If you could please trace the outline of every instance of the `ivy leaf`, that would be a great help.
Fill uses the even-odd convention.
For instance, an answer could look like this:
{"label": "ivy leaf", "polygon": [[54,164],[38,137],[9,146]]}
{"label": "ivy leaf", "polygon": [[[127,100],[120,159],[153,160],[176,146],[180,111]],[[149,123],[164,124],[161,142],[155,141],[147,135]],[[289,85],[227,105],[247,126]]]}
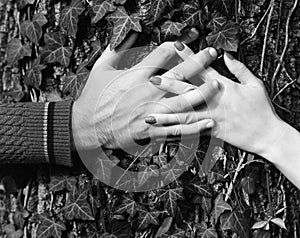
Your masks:
{"label": "ivy leaf", "polygon": [[41,86],[42,78],[42,69],[43,71],[46,67],[45,65],[41,65],[40,62],[40,60],[34,60],[32,64],[31,68],[29,68],[26,72],[24,82],[27,86],[31,86],[37,88],[37,89]]}
{"label": "ivy leaf", "polygon": [[99,237],[102,238],[118,238],[118,237],[112,234],[106,233],[103,234]]}
{"label": "ivy leaf", "polygon": [[200,205],[204,212],[205,210],[206,214],[210,214],[212,206],[212,202],[211,200],[213,199],[209,198],[203,196],[201,200],[201,201]]}
{"label": "ivy leaf", "polygon": [[228,210],[232,211],[232,207],[226,202],[223,199],[223,194],[219,194],[215,200],[214,203],[214,209],[213,213],[215,221],[217,222],[218,219],[220,215],[224,213],[224,212]]}
{"label": "ivy leaf", "polygon": [[227,20],[227,18],[222,15],[218,12],[215,14],[214,14],[211,20],[208,24],[207,27],[213,31],[214,32],[221,30],[222,27],[226,24]]}
{"label": "ivy leaf", "polygon": [[168,233],[163,235],[162,238],[182,238],[186,237],[185,234],[186,234],[184,230],[180,229],[176,229],[175,231],[171,233],[169,231]]}
{"label": "ivy leaf", "polygon": [[212,228],[208,228],[206,223],[204,222],[199,223],[201,224],[196,224],[197,233],[197,237],[202,238],[218,238],[218,235],[215,229],[216,228],[210,227]]}
{"label": "ivy leaf", "polygon": [[88,190],[84,189],[73,189],[70,193],[65,207],[63,209],[65,216],[66,219],[69,220],[77,219],[84,220],[94,220],[94,218],[92,215],[91,207],[87,201],[87,196]]}
{"label": "ivy leaf", "polygon": [[40,215],[39,216],[40,223],[37,230],[37,238],[49,238],[47,237],[60,238],[62,235],[62,231],[64,231],[66,230],[66,226],[61,222],[60,221],[56,222],[51,218],[50,218],[49,214],[45,213],[44,213]]}
{"label": "ivy leaf", "polygon": [[88,60],[88,64],[86,65],[90,66],[94,64],[98,58],[103,52],[102,45],[99,39],[96,40],[96,41],[92,43],[92,49],[93,49],[89,56]]}
{"label": "ivy leaf", "polygon": [[102,18],[108,14],[108,13],[113,12],[118,8],[111,3],[107,1],[97,0],[94,4],[93,8],[93,12],[96,14],[94,18],[93,16],[92,23],[96,23],[102,19]]}
{"label": "ivy leaf", "polygon": [[140,171],[138,173],[138,178],[139,186],[143,186],[151,177],[157,177],[159,174],[157,168],[157,166],[153,165],[148,166],[146,165],[140,167]]}
{"label": "ivy leaf", "polygon": [[85,68],[87,67],[80,67],[75,74],[71,72],[67,75],[64,81],[63,88],[63,92],[66,93],[70,93],[72,97],[77,98],[80,94],[80,90],[81,86],[83,86],[87,80],[90,73],[90,71]]}
{"label": "ivy leaf", "polygon": [[60,25],[65,28],[70,35],[75,38],[76,36],[77,31],[78,27],[77,25],[78,23],[78,16],[81,15],[85,8],[80,0],[72,0],[71,4],[63,9],[61,15]]}
{"label": "ivy leaf", "polygon": [[159,225],[158,221],[158,217],[160,213],[161,212],[149,212],[145,210],[141,210],[139,214],[139,229],[143,230],[143,229],[147,228],[150,224]]}
{"label": "ivy leaf", "polygon": [[256,188],[255,185],[255,180],[252,178],[248,176],[246,177],[244,177],[241,181],[241,185],[244,191],[248,194],[252,194],[254,193]]}
{"label": "ivy leaf", "polygon": [[7,45],[7,60],[9,65],[12,65],[22,59],[26,56],[30,57],[31,55],[31,51],[30,47],[26,45],[22,45],[21,41],[19,39],[15,38],[14,38],[10,40]]}
{"label": "ivy leaf", "polygon": [[71,177],[67,176],[51,176],[51,179],[49,185],[49,189],[50,191],[55,193],[56,192],[63,191],[61,190],[68,189],[66,190],[71,191],[75,188],[76,184],[76,178],[72,176]]}
{"label": "ivy leaf", "polygon": [[182,173],[183,172],[183,168],[178,165],[178,163],[174,163],[172,166],[172,163],[168,163],[166,167],[165,165],[161,173],[164,179],[164,183],[167,184],[168,184],[174,181],[179,178],[179,177]]}
{"label": "ivy leaf", "polygon": [[202,11],[200,10],[197,11],[189,15],[184,21],[185,24],[192,27],[193,26],[197,26],[201,28],[203,28],[202,13]]}
{"label": "ivy leaf", "polygon": [[42,35],[42,28],[37,22],[33,22],[29,20],[25,21],[21,24],[21,31],[22,35],[28,37],[30,41],[37,45],[39,45],[39,41]]}
{"label": "ivy leaf", "polygon": [[127,0],[111,0],[112,2],[113,3],[119,5],[124,5],[125,4]]}
{"label": "ivy leaf", "polygon": [[151,7],[152,10],[152,14],[154,19],[152,20],[155,22],[161,18],[163,13],[164,13],[167,7],[169,7],[173,6],[174,2],[174,0],[154,0]]}
{"label": "ivy leaf", "polygon": [[221,215],[221,229],[223,230],[227,230],[231,229],[232,231],[236,233],[241,237],[249,237],[249,234],[250,230],[247,222],[243,213],[238,211],[234,211],[232,212],[228,212]]}
{"label": "ivy leaf", "polygon": [[253,238],[271,238],[271,234],[270,231],[261,230],[257,230],[253,232]]}
{"label": "ivy leaf", "polygon": [[141,206],[135,201],[131,198],[127,197],[129,196],[124,196],[122,203],[118,209],[117,208],[116,213],[120,213],[121,214],[125,212],[126,212],[132,217],[136,214],[138,210],[141,210]]}
{"label": "ivy leaf", "polygon": [[173,217],[168,217],[166,218],[165,218],[157,232],[155,237],[160,237],[166,233],[167,232],[168,232],[171,226],[173,221]]}
{"label": "ivy leaf", "polygon": [[162,194],[160,196],[161,200],[164,201],[164,205],[166,210],[168,211],[171,216],[175,216],[177,208],[177,200],[181,200],[184,199],[183,196],[183,188],[179,188],[181,187],[177,188],[171,188],[164,190]]}
{"label": "ivy leaf", "polygon": [[287,230],[287,229],[283,220],[279,218],[274,218],[270,221],[275,224],[281,228]]}
{"label": "ivy leaf", "polygon": [[70,48],[64,46],[66,37],[64,33],[58,32],[53,32],[51,33],[46,33],[44,37],[44,40],[46,45],[42,50],[41,54],[42,60],[46,63],[53,63],[58,62],[63,66],[67,67],[69,65],[70,59],[72,52]]}
{"label": "ivy leaf", "polygon": [[258,221],[260,222],[256,222],[251,228],[252,229],[261,229],[265,227],[267,224],[268,226],[269,221]]}
{"label": "ivy leaf", "polygon": [[139,14],[132,14],[130,17],[127,13],[124,7],[118,7],[116,11],[108,15],[107,20],[111,21],[114,25],[111,40],[110,39],[111,49],[112,49],[116,48],[125,38],[130,31],[133,30],[137,32],[141,32],[142,28],[140,24],[140,19],[138,15]]}
{"label": "ivy leaf", "polygon": [[168,19],[161,27],[161,32],[165,39],[167,39],[174,36],[179,36],[181,35],[181,31],[186,27],[186,24],[177,22],[173,22],[169,20]]}
{"label": "ivy leaf", "polygon": [[213,47],[217,49],[222,49],[226,51],[237,51],[239,44],[239,31],[240,27],[239,24],[235,23],[232,21],[228,21],[222,28],[220,31],[210,33],[206,38],[208,45]]}
{"label": "ivy leaf", "polygon": [[48,22],[47,18],[43,15],[45,14],[40,13],[36,13],[33,17],[32,21],[36,23],[40,26],[42,27],[43,26]]}
{"label": "ivy leaf", "polygon": [[211,197],[213,196],[213,192],[211,188],[208,186],[204,184],[201,184],[199,180],[195,181],[191,184],[193,188],[195,191],[196,192],[203,196],[207,197]]}

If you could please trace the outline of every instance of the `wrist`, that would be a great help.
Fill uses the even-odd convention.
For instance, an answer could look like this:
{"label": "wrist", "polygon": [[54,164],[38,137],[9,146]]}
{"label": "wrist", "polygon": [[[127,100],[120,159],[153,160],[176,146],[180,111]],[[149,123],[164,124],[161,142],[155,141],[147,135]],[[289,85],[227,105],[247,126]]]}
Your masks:
{"label": "wrist", "polygon": [[297,130],[296,130],[288,124],[280,119],[277,119],[277,121],[272,130],[268,132],[268,135],[265,140],[263,144],[264,146],[257,154],[261,156],[271,162],[275,164],[276,164],[285,157],[285,150],[288,149],[289,145],[293,144],[295,140],[298,136],[299,134]]}

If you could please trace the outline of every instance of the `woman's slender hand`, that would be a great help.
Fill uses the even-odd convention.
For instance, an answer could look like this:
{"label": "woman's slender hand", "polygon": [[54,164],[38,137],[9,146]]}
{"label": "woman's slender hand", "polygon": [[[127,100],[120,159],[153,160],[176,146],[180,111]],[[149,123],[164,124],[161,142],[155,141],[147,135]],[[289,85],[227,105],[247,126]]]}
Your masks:
{"label": "woman's slender hand", "polygon": [[[191,113],[187,112],[182,112],[178,114],[151,114],[156,119],[157,125],[180,124],[185,124],[194,123],[200,118],[210,118],[214,120],[215,126],[212,130],[212,135],[244,150],[260,155],[276,165],[294,184],[300,188],[300,178],[299,174],[300,164],[299,154],[300,154],[300,133],[280,119],[276,113],[273,107],[263,84],[258,78],[254,76],[246,66],[234,58],[229,53],[225,53],[224,58],[225,64],[233,75],[238,79],[240,83],[236,83],[221,75],[211,68],[207,68],[198,78],[199,81],[210,82],[215,82],[220,89],[214,97],[207,101],[207,107]],[[161,90],[183,93],[187,95],[193,92],[184,93],[186,87],[191,87],[186,83],[174,80],[171,82],[169,78],[161,77],[161,86],[157,85]],[[193,53],[186,45],[182,50],[176,52],[185,60],[190,60]],[[171,88],[165,85],[171,85]]]}
{"label": "woman's slender hand", "polygon": [[[151,112],[162,113],[179,112],[195,105],[202,104],[206,97],[216,93],[217,88],[213,87],[212,83],[207,83],[197,90],[203,97],[184,98],[185,96],[178,96],[169,98],[165,98],[166,92],[161,90],[154,86],[149,82],[149,78],[156,74],[158,70],[163,69],[166,65],[176,54],[174,47],[174,42],[167,42],[158,47],[141,62],[129,69],[125,70],[117,70],[116,67],[121,60],[124,60],[124,55],[120,49],[111,51],[109,46],[104,52],[94,66],[90,74],[89,78],[81,95],[78,100],[74,103],[72,120],[74,141],[77,150],[86,150],[90,151],[99,148],[99,145],[107,149],[125,148],[133,146],[138,142],[142,143],[152,138],[171,136],[178,136],[179,131],[181,135],[199,133],[200,131],[212,126],[210,119],[202,120],[197,121],[188,125],[181,125],[153,128],[144,121],[147,115]],[[188,79],[193,75],[197,74],[214,60],[217,55],[216,51],[211,48],[204,51],[194,56],[199,65],[194,65],[193,69],[186,71],[185,62],[175,67],[170,75],[181,77]],[[124,44],[122,49],[127,49],[131,47],[135,39],[133,35]],[[188,37],[186,41],[195,40]],[[96,133],[97,137],[97,142],[93,135]]]}

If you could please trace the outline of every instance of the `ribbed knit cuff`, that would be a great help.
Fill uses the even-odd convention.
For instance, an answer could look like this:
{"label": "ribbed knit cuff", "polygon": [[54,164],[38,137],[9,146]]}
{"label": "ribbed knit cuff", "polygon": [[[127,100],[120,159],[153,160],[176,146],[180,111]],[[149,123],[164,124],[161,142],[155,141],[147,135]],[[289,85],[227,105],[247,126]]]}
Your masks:
{"label": "ribbed knit cuff", "polygon": [[5,104],[0,105],[0,163],[45,163],[58,164],[68,166],[72,166],[71,151],[72,153],[72,138],[71,123],[72,103],[71,99],[66,101],[46,103],[27,103]]}
{"label": "ribbed knit cuff", "polygon": [[46,163],[57,164],[68,166],[72,166],[71,153],[71,138],[72,140],[71,124],[72,101],[67,99],[67,101],[44,103],[32,103],[28,112],[27,126],[28,130],[27,132],[30,139],[30,148],[27,153],[34,155],[43,155]]}

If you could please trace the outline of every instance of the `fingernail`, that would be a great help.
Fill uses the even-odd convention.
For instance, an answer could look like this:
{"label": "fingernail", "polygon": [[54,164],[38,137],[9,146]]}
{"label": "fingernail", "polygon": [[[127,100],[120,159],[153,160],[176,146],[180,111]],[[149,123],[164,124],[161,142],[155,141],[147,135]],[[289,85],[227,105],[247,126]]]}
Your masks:
{"label": "fingernail", "polygon": [[211,121],[207,123],[206,126],[207,129],[213,128],[215,124],[214,121]]}
{"label": "fingernail", "polygon": [[159,77],[154,77],[156,76],[150,78],[150,82],[155,85],[161,85],[161,78]]}
{"label": "fingernail", "polygon": [[191,39],[195,39],[198,38],[199,34],[200,33],[196,30],[198,29],[193,28],[189,30],[188,35]]}
{"label": "fingernail", "polygon": [[209,50],[208,51],[211,56],[211,57],[215,58],[219,55],[218,54],[215,48],[209,48]]}
{"label": "fingernail", "polygon": [[229,54],[231,53],[225,52],[226,56],[231,60],[235,60],[234,59],[233,55]]}
{"label": "fingernail", "polygon": [[176,41],[175,44],[175,48],[179,51],[185,50],[184,49],[185,47],[182,42],[178,41]]}
{"label": "fingernail", "polygon": [[146,118],[145,121],[146,123],[152,125],[157,123],[156,118],[152,116],[150,116]]}
{"label": "fingernail", "polygon": [[218,50],[217,48],[217,51],[218,57],[222,56],[224,54],[224,50],[219,48]]}

